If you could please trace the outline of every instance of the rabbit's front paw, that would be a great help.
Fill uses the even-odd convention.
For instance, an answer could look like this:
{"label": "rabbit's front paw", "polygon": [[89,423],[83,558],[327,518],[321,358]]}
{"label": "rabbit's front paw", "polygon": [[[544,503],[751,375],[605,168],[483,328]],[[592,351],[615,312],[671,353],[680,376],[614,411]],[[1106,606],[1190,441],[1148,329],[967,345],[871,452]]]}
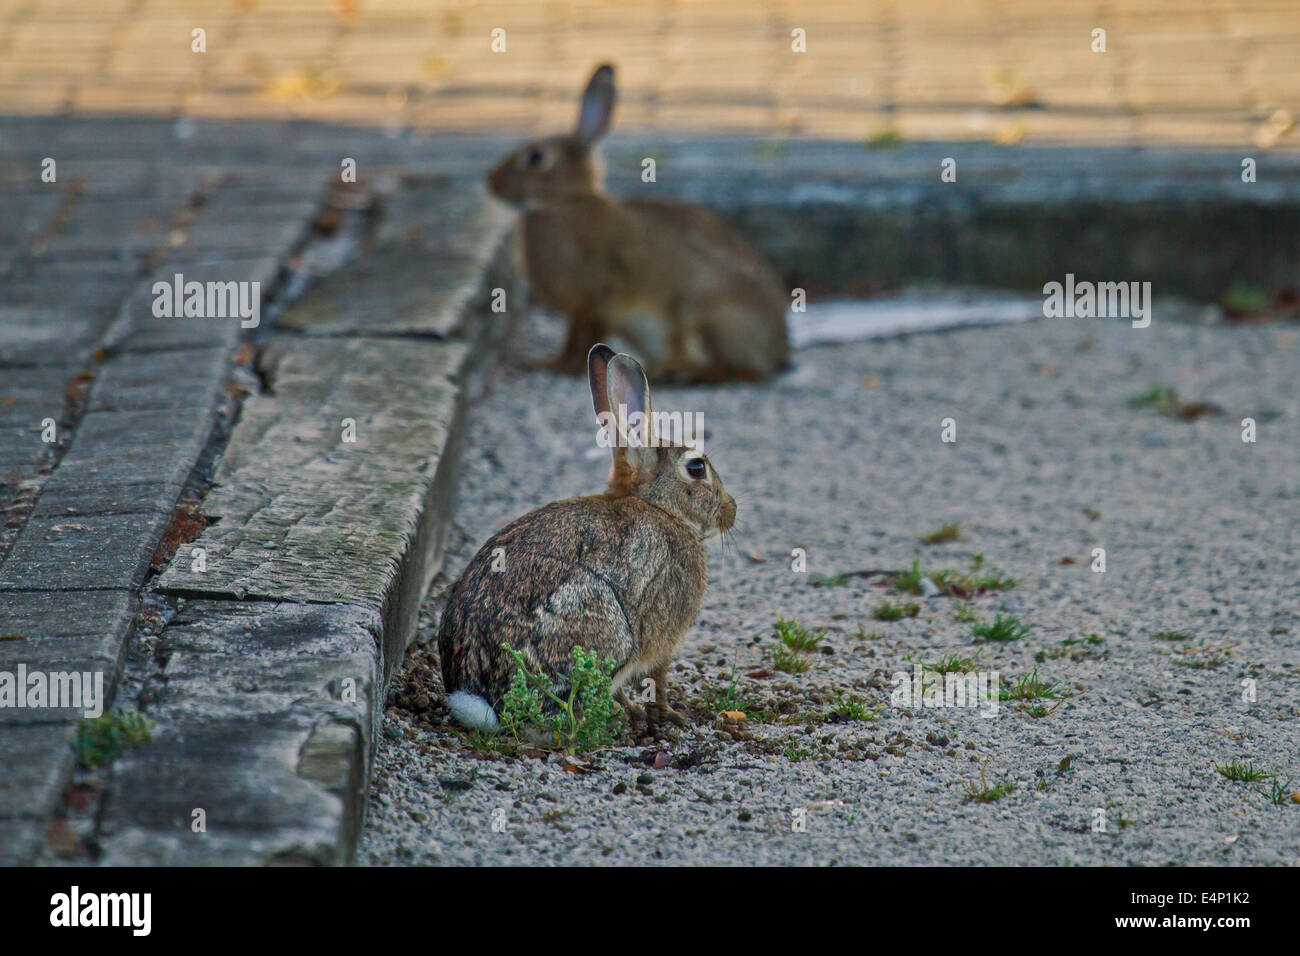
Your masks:
{"label": "rabbit's front paw", "polygon": [[630,725],[634,727],[642,727],[646,725],[648,719],[646,710],[643,706],[633,703],[627,699],[623,689],[619,689],[615,696],[615,700],[625,714]]}
{"label": "rabbit's front paw", "polygon": [[689,725],[690,721],[688,717],[680,712],[665,705],[660,716],[662,720],[666,720],[680,727],[685,727]]}
{"label": "rabbit's front paw", "polygon": [[690,721],[686,716],[664,703],[660,703],[648,711],[648,728],[651,732],[655,732],[666,723],[670,723],[678,727],[687,727]]}

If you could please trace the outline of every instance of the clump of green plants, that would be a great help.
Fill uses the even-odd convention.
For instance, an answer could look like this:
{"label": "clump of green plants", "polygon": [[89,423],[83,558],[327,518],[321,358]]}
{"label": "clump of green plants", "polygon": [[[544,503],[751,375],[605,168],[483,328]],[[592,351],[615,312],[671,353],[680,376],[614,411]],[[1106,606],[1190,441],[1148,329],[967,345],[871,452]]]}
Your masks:
{"label": "clump of green plants", "polygon": [[1198,646],[1182,648],[1179,652],[1180,657],[1174,661],[1177,665],[1193,669],[1216,669],[1228,663],[1228,655],[1231,647],[1214,647],[1203,643]]}
{"label": "clump of green plants", "polygon": [[1015,790],[1015,783],[1007,778],[990,785],[986,780],[986,770],[992,758],[988,758],[980,768],[980,782],[977,786],[973,781],[963,781],[963,789],[966,795],[966,802],[972,802],[989,803],[994,802],[1009,794]]}
{"label": "clump of green plants", "polygon": [[623,717],[611,695],[611,679],[616,661],[601,658],[578,647],[572,648],[573,663],[569,674],[567,697],[556,694],[554,681],[547,675],[530,671],[522,653],[504,643],[502,647],[514,657],[515,667],[509,687],[502,701],[501,727],[517,740],[533,731],[540,731],[551,739],[555,747],[569,753],[592,750],[610,743],[617,736]]}
{"label": "clump of green plants", "polygon": [[1000,690],[1000,700],[1062,699],[1070,696],[1065,686],[1055,681],[1049,683],[1039,678],[1036,667],[1030,674],[1023,675],[1009,686]]}
{"label": "clump of green plants", "polygon": [[884,703],[872,707],[865,702],[853,697],[847,697],[843,694],[839,694],[828,715],[832,719],[843,722],[854,721],[875,721],[880,719],[880,715]]}
{"label": "clump of green plants", "polygon": [[1192,636],[1190,632],[1186,631],[1163,630],[1153,634],[1151,639],[1172,642],[1189,640]]}
{"label": "clump of green plants", "polygon": [[941,674],[956,673],[968,673],[976,669],[978,653],[972,657],[955,654],[947,655],[934,664],[924,664],[922,669]]}
{"label": "clump of green plants", "polygon": [[775,641],[772,647],[775,667],[779,670],[789,673],[803,673],[812,666],[811,654],[818,649],[825,637],[825,628],[810,631],[798,623],[797,619],[784,619],[778,615],[774,628]]}
{"label": "clump of green plants", "polygon": [[893,587],[900,592],[919,595],[923,593],[921,582],[927,575],[921,570],[919,558],[914,558],[911,565],[910,569],[897,573],[893,578],[892,583]]}
{"label": "clump of green plants", "polygon": [[1018,581],[1010,576],[996,571],[991,571],[987,574],[974,576],[969,578],[970,586],[968,590],[973,591],[999,591],[1012,589],[1017,586]]}
{"label": "clump of green plants", "polygon": [[1287,779],[1284,783],[1274,779],[1270,786],[1270,790],[1264,795],[1268,796],[1271,802],[1276,805],[1282,805],[1292,800],[1292,779]]}
{"label": "clump of green plants", "polygon": [[758,722],[767,723],[775,718],[774,712],[759,702],[757,698],[746,697],[741,693],[737,680],[736,666],[733,662],[728,685],[725,691],[714,689],[705,692],[705,700],[710,710],[715,714],[729,711],[744,713],[747,718]]}
{"label": "clump of green plants", "polygon": [[848,584],[851,579],[852,575],[844,573],[829,576],[814,572],[808,574],[808,584],[814,587],[836,587]]}
{"label": "clump of green plants", "polygon": [[1222,766],[1216,762],[1214,766],[1215,770],[1227,779],[1237,782],[1254,782],[1272,778],[1276,775],[1255,768],[1253,762],[1244,764],[1235,759]]}
{"label": "clump of green plants", "polygon": [[960,539],[961,534],[959,525],[951,523],[945,523],[944,525],[920,538],[920,543],[928,546],[952,542]]}
{"label": "clump of green plants", "polygon": [[1226,311],[1236,317],[1260,314],[1266,311],[1273,303],[1273,296],[1264,288],[1246,283],[1233,282],[1222,295],[1222,304]]}
{"label": "clump of green plants", "polygon": [[769,139],[755,144],[752,148],[753,154],[759,158],[764,159],[774,159],[780,156],[785,152],[787,144],[783,140]]}
{"label": "clump of green plants", "polygon": [[896,621],[908,617],[916,617],[920,610],[919,604],[910,602],[896,603],[886,600],[874,607],[871,613],[871,617],[876,620],[889,621]]}
{"label": "clump of green plants", "polygon": [[868,138],[867,146],[872,149],[886,149],[900,146],[904,141],[901,131],[894,127],[885,127]]}
{"label": "clump of green plants", "polygon": [[1152,410],[1164,416],[1186,420],[1192,420],[1209,415],[1221,414],[1222,409],[1213,403],[1202,401],[1183,401],[1175,389],[1155,382],[1147,390],[1130,397],[1128,404],[1132,407]]}
{"label": "clump of green plants", "polygon": [[892,586],[900,592],[917,595],[924,594],[922,580],[927,578],[939,589],[940,593],[952,597],[964,598],[983,591],[1008,590],[1015,587],[1018,582],[1010,576],[994,571],[981,574],[974,574],[952,569],[943,569],[927,572],[922,569],[919,558],[914,558],[909,569],[895,573],[892,579]]}
{"label": "clump of green plants", "polygon": [[975,624],[972,629],[972,634],[977,640],[986,641],[1007,642],[1021,639],[1029,635],[1029,631],[1015,616],[998,614],[992,622],[980,622]]}
{"label": "clump of green plants", "polygon": [[1152,383],[1145,391],[1130,396],[1128,403],[1131,407],[1159,409],[1177,401],[1177,394],[1174,388],[1157,383]]}
{"label": "clump of green plants", "polygon": [[77,726],[71,743],[81,765],[92,769],[114,759],[125,749],[151,740],[153,725],[145,715],[137,711],[129,712],[115,711],[96,718],[81,720]]}

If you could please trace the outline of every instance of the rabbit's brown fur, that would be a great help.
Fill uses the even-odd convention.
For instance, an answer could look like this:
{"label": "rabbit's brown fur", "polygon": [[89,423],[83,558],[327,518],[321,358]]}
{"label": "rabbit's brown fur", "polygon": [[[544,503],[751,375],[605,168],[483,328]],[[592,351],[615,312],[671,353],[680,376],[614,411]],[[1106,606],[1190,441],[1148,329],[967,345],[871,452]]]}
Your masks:
{"label": "rabbit's brown fur", "polygon": [[[445,691],[476,695],[495,709],[509,686],[514,660],[500,645],[505,642],[523,654],[530,670],[549,674],[562,684],[570,670],[574,645],[615,661],[613,691],[648,674],[656,681],[654,718],[675,716],[666,703],[665,675],[674,651],[699,610],[707,585],[707,560],[703,539],[710,531],[730,529],[735,517],[735,504],[703,454],[683,446],[647,447],[647,432],[636,437],[642,447],[616,446],[608,486],[603,494],[557,501],[517,519],[486,542],[451,589],[438,636]],[[589,368],[597,415],[622,405],[650,413],[649,389],[637,362],[600,345],[592,349]],[[704,471],[704,478],[691,478],[691,469]]]}
{"label": "rabbit's brown fur", "polygon": [[519,233],[520,250],[533,294],[545,305],[569,318],[569,339],[554,365],[572,373],[582,370],[588,343],[618,333],[632,343],[653,379],[706,381],[763,379],[785,365],[789,354],[785,322],[787,300],[775,271],[748,243],[704,208],[659,200],[616,201],[605,194],[592,147],[608,128],[614,101],[613,68],[604,65],[594,73],[584,95],[576,132],[528,143],[500,162],[487,177],[492,193],[523,210]]}

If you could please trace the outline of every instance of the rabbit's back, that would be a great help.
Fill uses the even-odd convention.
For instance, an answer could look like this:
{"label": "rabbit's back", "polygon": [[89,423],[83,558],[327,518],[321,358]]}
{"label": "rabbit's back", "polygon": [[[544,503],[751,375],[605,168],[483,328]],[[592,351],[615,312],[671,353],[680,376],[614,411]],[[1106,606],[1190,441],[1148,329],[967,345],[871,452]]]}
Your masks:
{"label": "rabbit's back", "polygon": [[661,244],[681,251],[697,265],[706,262],[714,274],[713,278],[730,277],[731,281],[746,280],[753,283],[760,293],[767,293],[778,310],[784,310],[785,302],[779,275],[769,262],[734,229],[709,210],[697,205],[657,199],[629,199],[622,203],[623,208],[648,224],[646,228],[662,234]]}
{"label": "rabbit's back", "polygon": [[605,329],[629,338],[654,374],[668,374],[691,370],[705,378],[763,378],[784,365],[789,354],[785,323],[786,299],[777,274],[746,241],[704,208],[649,199],[622,203],[594,195],[549,203],[524,214],[521,233],[523,257],[530,286],[542,303],[598,333]]}

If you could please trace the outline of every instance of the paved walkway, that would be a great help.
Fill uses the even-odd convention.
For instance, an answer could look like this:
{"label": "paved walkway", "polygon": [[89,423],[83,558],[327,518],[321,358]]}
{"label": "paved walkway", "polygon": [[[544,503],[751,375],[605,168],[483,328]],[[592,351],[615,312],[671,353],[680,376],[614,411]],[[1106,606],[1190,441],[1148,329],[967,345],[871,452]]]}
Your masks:
{"label": "paved walkway", "polygon": [[[409,637],[449,519],[459,411],[472,340],[458,329],[505,220],[452,176],[412,186],[402,172],[411,143],[394,143],[377,130],[348,132],[348,148],[363,160],[364,185],[338,187],[338,131],[262,123],[179,127],[167,120],[90,120],[35,117],[0,121],[6,212],[0,246],[0,521],[0,863],[57,858],[127,862],[336,862],[348,858],[359,822],[384,679]],[[138,752],[72,750],[67,743],[75,722],[112,706],[149,715],[153,740]],[[371,238],[384,269],[342,270],[342,284],[317,283],[272,332],[273,314],[315,270],[333,268],[385,189],[392,206]],[[179,273],[185,282],[232,284],[257,311],[235,313],[206,299],[202,318],[159,313],[155,283],[173,284]],[[86,675],[96,699],[14,697],[64,674]],[[52,183],[33,176],[47,150],[58,156]],[[201,809],[206,829],[190,828]]]}
{"label": "paved walkway", "polygon": [[[454,0],[336,0],[332,4],[271,0],[202,4],[162,0],[0,0],[0,113],[145,114],[200,117],[297,117],[429,130],[540,130],[571,122],[575,91],[595,62],[612,60],[621,70],[621,128],[689,129],[842,138],[977,139],[1001,142],[1080,140],[1142,146],[1165,144],[1295,146],[1300,140],[1292,124],[1300,108],[1300,19],[1291,0],[1087,0],[1065,4],[1026,0],[839,0],[805,5],[781,0],[615,3],[461,3]],[[1093,52],[1093,30],[1105,30],[1105,52]],[[203,53],[193,52],[195,29],[203,30]],[[505,49],[493,53],[493,32],[501,30]]]}

